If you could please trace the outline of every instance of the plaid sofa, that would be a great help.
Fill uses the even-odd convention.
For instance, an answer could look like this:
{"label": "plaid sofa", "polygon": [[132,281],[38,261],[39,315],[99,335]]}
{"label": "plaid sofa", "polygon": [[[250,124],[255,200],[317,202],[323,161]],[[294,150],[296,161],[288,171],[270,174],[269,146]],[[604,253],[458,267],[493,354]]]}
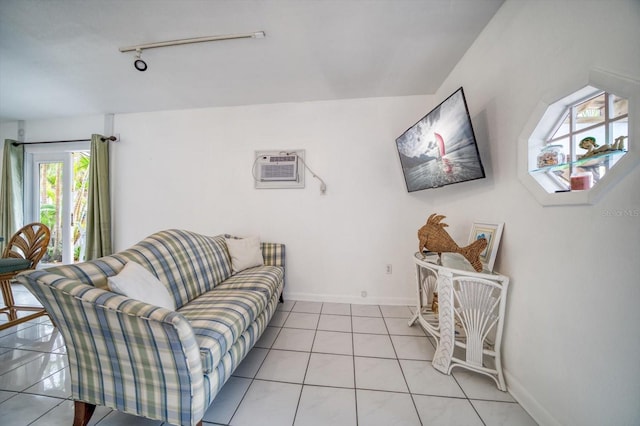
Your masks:
{"label": "plaid sofa", "polygon": [[[182,230],[166,230],[152,235],[127,250],[92,261],[23,273],[18,278],[41,302],[64,337],[70,366],[73,399],[93,405],[107,406],[116,410],[180,425],[199,424],[216,395],[261,335],[274,313],[284,285],[285,246],[281,244],[261,243],[265,265],[248,269],[232,276],[231,261],[223,236],[210,237]],[[118,273],[128,261],[137,262],[153,273],[169,290],[177,305],[176,312],[148,304],[108,291],[107,278]]]}

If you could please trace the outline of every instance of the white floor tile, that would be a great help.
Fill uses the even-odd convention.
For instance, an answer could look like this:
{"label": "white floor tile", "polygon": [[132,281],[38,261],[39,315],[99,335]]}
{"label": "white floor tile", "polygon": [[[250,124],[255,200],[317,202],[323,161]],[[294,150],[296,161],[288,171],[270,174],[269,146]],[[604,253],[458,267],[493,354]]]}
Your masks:
{"label": "white floor tile", "polygon": [[395,335],[407,335],[426,336],[423,330],[417,323],[412,326],[408,326],[408,318],[385,318],[384,320],[386,324],[390,334]]}
{"label": "white floor tile", "polygon": [[27,425],[40,417],[64,401],[61,399],[38,395],[34,395],[21,393],[5,401],[0,405],[0,409],[2,413],[2,426],[22,426]]}
{"label": "white floor tile", "polygon": [[283,328],[272,346],[272,349],[278,349],[298,351],[310,351],[313,343],[316,331],[312,330],[300,329]]}
{"label": "white floor tile", "polygon": [[391,425],[416,426],[421,424],[410,394],[362,390],[356,390],[358,422],[359,426],[387,426]]}
{"label": "white floor tile", "polygon": [[342,315],[351,316],[351,309],[350,304],[342,303],[323,303],[322,309],[321,313],[326,314],[338,315]]}
{"label": "white floor tile", "polygon": [[221,390],[216,396],[213,403],[204,414],[203,421],[208,422],[226,424],[230,421],[251,383],[250,379],[235,377],[231,377],[225,384]]}
{"label": "white floor tile", "polygon": [[[60,332],[50,326],[45,326],[49,331],[42,335],[37,337],[21,338],[22,341],[19,347],[20,349],[44,352],[53,352],[57,349],[64,346],[64,340]],[[44,326],[37,326],[24,331],[37,330]]]}
{"label": "white floor tile", "polygon": [[386,334],[388,333],[386,326],[382,318],[378,317],[353,317],[353,332],[356,333]]}
{"label": "white floor tile", "polygon": [[[22,323],[17,325],[0,331],[0,346],[4,346],[3,343],[5,337],[10,335],[15,334],[21,330],[32,327],[36,324],[33,320],[28,322]],[[3,323],[7,321],[8,319],[6,315],[0,315],[0,320],[1,318]]]}
{"label": "white floor tile", "polygon": [[536,426],[537,424],[531,417],[519,404],[506,402],[487,401],[471,400],[471,404],[475,407],[486,426],[508,426],[512,425],[525,426]]}
{"label": "white floor tile", "polygon": [[0,375],[1,375],[29,362],[34,360],[40,356],[42,356],[42,352],[31,351],[16,349],[6,348],[4,352],[0,356]]}
{"label": "white floor tile", "polygon": [[6,391],[0,390],[0,404],[10,398],[18,394],[17,392]]}
{"label": "white floor tile", "polygon": [[354,357],[355,367],[356,387],[359,389],[380,390],[396,392],[409,392],[402,372],[398,360],[393,359],[373,358],[358,357]]}
{"label": "white floor tile", "polygon": [[322,314],[321,313],[320,318],[318,325],[318,330],[332,331],[351,332],[351,317],[342,315]]}
{"label": "white floor tile", "polygon": [[453,369],[452,373],[454,377],[460,385],[467,398],[472,399],[480,399],[496,401],[514,402],[514,400],[508,392],[500,391],[493,380],[487,376],[457,367]]}
{"label": "white floor tile", "polygon": [[[411,314],[411,307],[286,301],[278,306],[272,322],[220,392],[205,416],[203,424],[230,425],[316,425],[376,425],[380,424],[469,425],[535,425],[534,421],[508,393],[499,391],[492,379],[457,367],[452,375],[441,374],[430,365],[435,346],[419,326],[409,327],[407,321]],[[70,387],[66,349],[59,334],[46,316],[0,332],[0,425],[66,426],[72,423],[74,403],[69,399]],[[89,424],[103,426],[160,425],[160,422],[116,412],[106,407],[98,407]],[[23,410],[29,411],[25,420]]]}
{"label": "white floor tile", "polygon": [[455,379],[450,375],[443,374],[433,368],[432,363],[428,361],[400,360],[399,361],[411,393],[418,394],[444,396],[450,397],[465,398],[465,396]]}
{"label": "white floor tile", "polygon": [[287,300],[283,301],[285,302],[279,303],[278,302],[277,311],[279,311],[290,312],[296,302],[295,301]]}
{"label": "white floor tile", "polygon": [[66,366],[66,355],[47,354],[42,354],[37,358],[0,376],[0,388],[4,390],[21,391],[32,386],[41,380],[62,369]]}
{"label": "white floor tile", "polygon": [[260,338],[254,346],[264,348],[270,348],[273,344],[281,330],[281,328],[268,326],[265,330]]}
{"label": "white floor tile", "polygon": [[325,426],[329,425],[342,426],[356,426],[357,422],[356,417],[355,390],[351,389],[340,389],[325,387],[308,386],[304,385],[301,397],[295,420],[294,426]]}
{"label": "white floor tile", "polygon": [[257,425],[266,426],[280,426],[293,424],[295,414],[301,391],[303,385],[286,383],[255,380],[251,385],[237,411],[231,420],[230,425],[235,426],[253,426]]}
{"label": "white floor tile", "polygon": [[282,327],[290,313],[285,311],[276,311],[273,315],[269,323],[269,326],[276,327]]}
{"label": "white floor tile", "polygon": [[254,378],[257,372],[265,358],[268,352],[266,348],[253,347],[247,355],[241,362],[233,373],[234,376],[249,378]]}
{"label": "white floor tile", "polygon": [[315,340],[313,344],[313,352],[336,354],[353,355],[352,333],[348,333],[324,331],[319,330],[316,334]]}
{"label": "white floor tile", "polygon": [[[70,400],[66,400],[61,403],[34,422],[29,425],[32,426],[68,426],[73,423],[74,411],[74,403]],[[113,411],[109,408],[98,406],[95,410],[87,426],[94,426],[100,422],[105,417]]]}
{"label": "white floor tile", "polygon": [[330,386],[337,387],[354,388],[354,361],[352,356],[329,354],[312,353],[310,359],[304,383],[312,385]]}
{"label": "white floor tile", "polygon": [[317,327],[320,315],[320,314],[311,313],[307,313],[291,312],[285,323],[283,327],[294,328],[308,329],[315,330]]}
{"label": "white floor tile", "polygon": [[312,313],[320,313],[322,308],[322,302],[311,302],[299,301],[295,303],[295,304],[292,310],[293,312]]}
{"label": "white floor tile", "polygon": [[390,337],[396,352],[399,359],[428,360],[432,360],[435,350],[429,341],[426,336],[405,336],[391,335]]}
{"label": "white floor tile", "polygon": [[28,306],[33,306],[38,307],[42,305],[32,293],[27,289],[23,286],[18,284],[13,284],[12,289],[15,305]]}
{"label": "white floor tile", "polygon": [[164,425],[162,421],[154,420],[125,413],[111,410],[113,411],[108,414],[99,422],[99,426],[160,426]]}
{"label": "white floor tile", "polygon": [[41,395],[66,399],[71,397],[71,379],[69,369],[67,366],[66,368],[62,369],[43,379],[25,390],[25,392]]}
{"label": "white floor tile", "polygon": [[378,317],[382,317],[382,314],[378,305],[364,305],[352,304],[351,307],[352,316],[357,316]]}
{"label": "white floor tile", "polygon": [[[418,412],[423,424],[431,426],[483,426],[483,423],[467,399],[461,399],[429,396],[417,395],[413,395]],[[519,423],[511,423],[511,425],[516,425]]]}
{"label": "white floor tile", "polygon": [[384,305],[380,305],[380,307],[382,314],[385,318],[403,318],[408,319],[412,316],[412,312],[408,306],[398,306]]}
{"label": "white floor tile", "polygon": [[[4,332],[0,338],[0,347],[9,348],[19,348],[25,344],[30,342],[43,336],[43,332],[35,329],[36,325],[31,324],[27,327],[19,327],[25,324],[21,324],[16,327],[12,327],[1,331]],[[0,318],[6,319],[6,315],[0,315]],[[52,333],[50,330],[48,334]]]}
{"label": "white floor tile", "polygon": [[294,383],[303,383],[310,355],[311,354],[307,352],[285,351],[272,349],[265,359],[256,376],[256,379],[280,381]]}
{"label": "white floor tile", "polygon": [[392,358],[396,358],[395,352],[392,345],[389,335],[360,334],[354,333],[353,335],[354,355],[359,356],[375,357]]}

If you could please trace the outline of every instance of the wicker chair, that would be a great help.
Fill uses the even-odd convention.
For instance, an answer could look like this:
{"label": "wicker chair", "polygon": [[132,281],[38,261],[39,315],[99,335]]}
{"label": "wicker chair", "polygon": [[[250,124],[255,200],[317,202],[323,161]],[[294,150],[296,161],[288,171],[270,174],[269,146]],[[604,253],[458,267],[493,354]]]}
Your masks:
{"label": "wicker chair", "polygon": [[[17,306],[14,299],[11,284],[16,275],[27,270],[35,269],[37,265],[45,253],[50,239],[50,229],[42,223],[31,223],[18,230],[12,237],[7,244],[0,262],[0,284],[5,307],[0,309],[0,314],[8,315],[8,321],[0,324],[0,330],[22,323],[46,314],[44,307],[26,306]],[[28,315],[18,316],[20,311],[32,312]]]}

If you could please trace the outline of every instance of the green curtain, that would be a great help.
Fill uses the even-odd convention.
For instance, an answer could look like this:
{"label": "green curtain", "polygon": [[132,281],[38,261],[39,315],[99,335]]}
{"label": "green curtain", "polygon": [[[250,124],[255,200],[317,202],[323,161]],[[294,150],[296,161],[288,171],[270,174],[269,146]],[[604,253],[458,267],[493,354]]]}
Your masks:
{"label": "green curtain", "polygon": [[3,250],[6,243],[13,235],[17,230],[23,226],[23,195],[24,145],[13,140],[7,139],[4,144],[3,162],[0,195],[0,235],[5,240],[0,243],[0,246]]}
{"label": "green curtain", "polygon": [[111,215],[109,173],[109,142],[101,135],[94,134],[91,139],[88,199],[86,234],[86,259],[90,260],[112,254],[111,233]]}

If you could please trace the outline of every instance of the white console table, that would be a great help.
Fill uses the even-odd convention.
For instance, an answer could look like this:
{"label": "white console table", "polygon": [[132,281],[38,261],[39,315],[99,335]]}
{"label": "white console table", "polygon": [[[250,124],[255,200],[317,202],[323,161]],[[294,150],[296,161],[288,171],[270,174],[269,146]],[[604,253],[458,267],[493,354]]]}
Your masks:
{"label": "white console table", "polygon": [[[432,363],[435,369],[449,375],[454,367],[460,367],[484,374],[492,378],[500,390],[506,391],[501,361],[501,343],[509,277],[487,271],[475,272],[471,266],[462,256],[452,253],[442,253],[442,264],[439,264],[437,255],[429,255],[424,258],[419,252],[413,256],[416,267],[417,300],[416,313],[409,322],[410,326],[417,322],[436,340],[436,350]],[[436,314],[432,309],[434,293],[438,293],[438,309]]]}

